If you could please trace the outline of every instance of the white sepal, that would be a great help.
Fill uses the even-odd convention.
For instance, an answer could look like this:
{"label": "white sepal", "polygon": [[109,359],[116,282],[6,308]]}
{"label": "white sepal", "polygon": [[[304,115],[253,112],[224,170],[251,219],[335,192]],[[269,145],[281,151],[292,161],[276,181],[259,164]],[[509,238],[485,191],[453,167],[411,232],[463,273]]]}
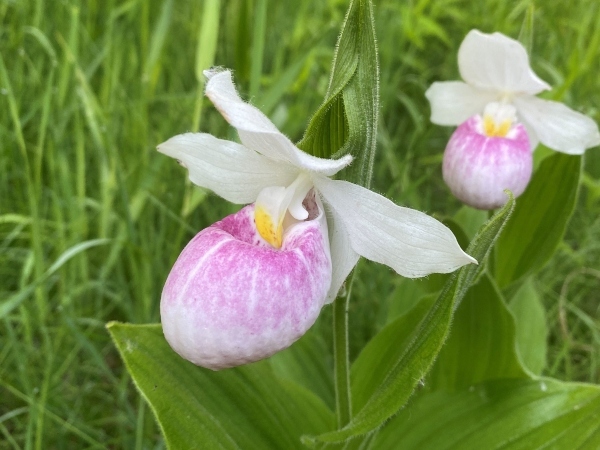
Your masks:
{"label": "white sepal", "polygon": [[497,92],[479,89],[459,81],[451,81],[447,82],[434,82],[424,94],[429,101],[431,106],[431,121],[436,124],[441,125],[458,125],[462,123],[472,116],[481,112],[487,104],[496,100],[498,96]]}
{"label": "white sepal", "polygon": [[350,154],[337,160],[317,158],[301,151],[283,134],[277,128],[259,109],[242,100],[236,90],[232,80],[230,71],[206,72],[208,78],[205,93],[228,122],[237,129],[241,141],[244,146],[257,152],[275,161],[283,161],[305,170],[330,176],[347,166],[352,160]]}
{"label": "white sepal", "polygon": [[197,185],[212,190],[218,195],[233,203],[242,204],[247,204],[255,201],[261,190],[270,186],[286,186],[293,182],[298,173],[297,169],[291,165],[273,161],[237,143],[216,138],[210,134],[196,133],[185,133],[173,137],[158,146],[158,151],[179,160],[182,165],[188,169],[190,180]]}
{"label": "white sepal", "polygon": [[536,75],[531,68],[526,50],[519,42],[497,32],[492,34],[483,33],[478,30],[471,30],[464,39],[459,49],[458,56],[458,65],[461,76],[467,83],[479,88],[489,90],[495,90],[501,93],[523,93],[533,95],[545,90],[549,90],[550,86]]}
{"label": "white sepal", "polygon": [[353,250],[366,258],[389,266],[401,275],[410,278],[422,277],[432,273],[448,273],[468,263],[477,263],[474,259],[462,251],[453,234],[445,225],[429,216],[416,210],[400,207],[382,196],[360,186],[342,180],[330,180],[323,177],[314,177],[315,185],[325,200],[338,214],[347,230]]}
{"label": "white sepal", "polygon": [[564,104],[528,96],[520,96],[514,100],[520,116],[529,129],[533,129],[540,142],[552,149],[569,154],[583,154],[586,148],[600,145],[600,135],[597,124],[590,118],[565,106]]}

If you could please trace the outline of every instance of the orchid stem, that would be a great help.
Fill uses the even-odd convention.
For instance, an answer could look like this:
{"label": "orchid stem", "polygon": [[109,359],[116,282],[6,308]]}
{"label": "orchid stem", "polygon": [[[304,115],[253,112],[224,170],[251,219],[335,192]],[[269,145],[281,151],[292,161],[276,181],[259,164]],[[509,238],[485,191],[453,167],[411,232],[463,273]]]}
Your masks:
{"label": "orchid stem", "polygon": [[345,294],[336,298],[333,305],[333,326],[334,334],[333,338],[334,354],[334,375],[337,424],[338,428],[342,428],[349,423],[352,417],[352,409],[350,383],[350,369],[349,356],[348,333],[348,309],[351,293],[352,283],[354,279],[354,272],[346,281],[347,286]]}

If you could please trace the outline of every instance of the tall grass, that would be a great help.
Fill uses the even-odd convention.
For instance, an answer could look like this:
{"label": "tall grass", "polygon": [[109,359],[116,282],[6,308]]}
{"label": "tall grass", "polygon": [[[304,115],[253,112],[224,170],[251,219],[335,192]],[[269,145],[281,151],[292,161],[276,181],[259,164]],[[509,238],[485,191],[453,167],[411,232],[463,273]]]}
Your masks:
{"label": "tall grass", "polygon": [[[282,2],[267,0],[144,1],[6,0],[0,2],[0,369],[0,448],[163,448],[159,432],[147,408],[138,397],[104,329],[105,321],[120,320],[138,323],[159,321],[158,306],[163,281],[180,250],[196,231],[239,208],[187,183],[184,170],[154,150],[157,144],[178,133],[199,129],[227,139],[236,135],[202,96],[202,69],[214,64],[233,68],[240,91],[274,120],[293,139],[299,139],[310,116],[325,94],[333,46],[347,3],[341,0]],[[400,203],[432,213],[452,214],[461,206],[450,198],[439,177],[441,153],[451,130],[430,125],[424,92],[432,81],[458,78],[455,54],[461,39],[471,27],[519,36],[526,13],[533,14],[533,64],[539,75],[556,87],[547,97],[560,100],[600,120],[600,8],[594,0],[545,3],[536,8],[533,2],[426,0],[403,2],[383,0],[375,6],[382,68],[380,147],[373,187]],[[577,212],[560,253],[536,280],[546,302],[552,327],[549,375],[570,379],[600,382],[600,314],[598,304],[600,253],[600,156],[597,149],[588,152],[586,178]],[[435,282],[435,276],[424,282],[406,282],[369,263],[361,263],[351,315],[353,354],[382,324],[382,311],[399,306],[403,290]]]}

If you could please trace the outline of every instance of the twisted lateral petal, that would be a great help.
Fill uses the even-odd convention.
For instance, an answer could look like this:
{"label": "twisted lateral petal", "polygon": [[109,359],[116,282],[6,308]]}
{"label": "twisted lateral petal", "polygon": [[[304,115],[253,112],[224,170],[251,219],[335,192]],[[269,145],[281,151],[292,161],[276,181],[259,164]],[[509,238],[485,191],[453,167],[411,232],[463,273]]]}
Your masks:
{"label": "twisted lateral petal", "polygon": [[338,294],[342,285],[348,276],[350,272],[358,262],[359,256],[353,249],[350,242],[350,238],[344,222],[336,210],[326,205],[326,211],[329,218],[328,223],[332,265],[333,270],[331,286],[327,295],[326,303],[330,303],[334,301]]}
{"label": "twisted lateral petal", "polygon": [[531,69],[527,53],[522,44],[500,33],[487,34],[476,30],[471,30],[461,44],[458,54],[458,63],[461,76],[466,82],[481,89],[494,90],[501,92],[524,93],[533,95],[545,90],[549,90],[550,86],[536,75]]}
{"label": "twisted lateral petal", "polygon": [[299,171],[293,166],[273,161],[239,144],[229,141],[218,139],[209,134],[195,133],[186,133],[175,136],[158,146],[158,151],[179,160],[189,171],[189,178],[194,184],[212,190],[218,195],[233,203],[246,204],[255,201],[260,191],[264,188],[270,186],[288,186],[296,177]]}
{"label": "twisted lateral petal", "polygon": [[243,145],[275,161],[283,161],[291,164],[299,168],[329,176],[333,175],[350,163],[353,158],[349,155],[336,160],[318,158],[301,151],[284,135],[277,128],[260,110],[241,99],[236,90],[229,71],[205,71],[205,75],[209,78],[205,93],[228,122],[237,129],[241,141]]}
{"label": "twisted lateral petal", "polygon": [[421,277],[433,273],[448,273],[468,263],[477,263],[474,259],[462,251],[451,231],[440,222],[421,212],[407,208],[399,207],[389,200],[369,190],[345,181],[331,180],[324,177],[314,177],[315,185],[325,200],[341,217],[347,230],[353,250],[368,259],[388,265],[401,275],[411,278]]}
{"label": "twisted lateral petal", "polygon": [[260,238],[254,225],[254,205],[249,205],[236,214],[231,215],[200,232],[183,250],[167,279],[161,298],[161,319],[165,336],[172,348],[183,357],[198,365],[216,370],[256,361],[267,357],[289,346],[307,331],[315,321],[324,302],[331,282],[331,264],[326,224],[322,210],[316,219],[298,223],[287,230],[281,250],[276,250]]}
{"label": "twisted lateral petal", "polygon": [[569,108],[561,103],[525,96],[521,96],[514,99],[514,103],[522,120],[529,128],[534,130],[538,140],[548,147],[567,154],[583,154],[586,148],[594,147],[600,144],[600,135],[597,124],[590,118]]}
{"label": "twisted lateral petal", "polygon": [[436,124],[441,125],[458,125],[466,120],[473,115],[481,112],[487,104],[496,100],[498,96],[498,92],[479,89],[459,81],[451,81],[449,82],[434,82],[426,92],[425,95],[429,101],[431,106],[431,121]]}

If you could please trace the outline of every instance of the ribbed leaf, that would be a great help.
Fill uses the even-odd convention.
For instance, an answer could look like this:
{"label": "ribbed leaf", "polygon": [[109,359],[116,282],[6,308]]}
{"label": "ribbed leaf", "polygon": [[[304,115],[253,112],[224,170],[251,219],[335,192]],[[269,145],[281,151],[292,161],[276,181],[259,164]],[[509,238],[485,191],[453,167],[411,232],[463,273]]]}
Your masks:
{"label": "ribbed leaf", "polygon": [[550,259],[561,240],[575,205],[581,172],[582,157],[557,153],[543,160],[524,194],[520,197],[512,219],[498,242],[496,254],[496,280],[502,289],[517,280],[539,269]]}
{"label": "ribbed leaf", "polygon": [[[354,373],[361,373],[366,370],[384,370],[386,376],[380,377],[383,381],[373,380],[368,386],[360,385],[360,389],[367,389],[371,392],[358,392],[354,395],[362,401],[368,399],[349,424],[342,429],[311,438],[307,437],[303,441],[308,444],[315,444],[319,442],[340,442],[370,432],[380,426],[406,404],[413,391],[426,374],[434,361],[447,337],[453,314],[479,271],[478,265],[467,265],[449,279],[441,293],[423,320],[407,340],[411,343],[400,353],[396,353],[391,361],[385,361],[383,369],[371,365],[374,361],[381,360],[378,355],[383,353],[394,354],[390,347],[396,344],[393,334],[380,333],[367,345],[355,363]],[[511,213],[515,201],[511,198],[505,206],[485,225],[474,239],[467,251],[482,264]]]}
{"label": "ribbed leaf", "polygon": [[486,273],[470,288],[456,312],[449,338],[440,353],[427,379],[427,389],[439,389],[454,390],[470,386],[486,380],[501,378],[525,378],[529,377],[519,361],[515,336],[515,322],[496,286]]}
{"label": "ribbed leaf", "polygon": [[402,357],[414,338],[416,331],[438,297],[432,294],[424,297],[406,313],[396,319],[379,332],[375,338],[367,345],[353,364],[351,374],[353,410],[358,411],[362,409],[373,394],[376,387],[382,384],[387,376],[393,369],[398,359]]}
{"label": "ribbed leaf", "polygon": [[447,450],[451,449],[470,450],[492,449],[515,450],[553,449],[585,450],[600,448],[600,388],[596,386],[571,383],[563,383],[549,379],[534,380],[500,380],[488,382],[453,393],[440,391],[420,396],[380,431],[372,448],[377,450],[416,449]]}
{"label": "ribbed leaf", "polygon": [[516,321],[516,333],[517,347],[523,364],[533,373],[539,375],[545,367],[546,362],[548,327],[546,321],[546,315],[544,307],[534,286],[531,279],[522,285],[512,298],[509,307]]}
{"label": "ribbed leaf", "polygon": [[276,448],[287,449],[302,448],[299,437],[305,432],[322,432],[334,427],[334,414],[314,395],[307,390],[290,382],[283,382],[277,379],[266,362],[217,372],[197,367],[178,356],[168,345],[163,335],[160,325],[141,325],[123,324],[112,322],[107,327],[136,385],[151,407],[161,427],[169,449],[195,449],[218,448],[225,449]]}
{"label": "ribbed leaf", "polygon": [[301,338],[290,347],[272,356],[269,360],[275,374],[280,378],[292,381],[309,389],[316,394],[330,407],[334,408],[335,398],[333,380],[333,356],[331,350],[317,327],[313,327]]}

